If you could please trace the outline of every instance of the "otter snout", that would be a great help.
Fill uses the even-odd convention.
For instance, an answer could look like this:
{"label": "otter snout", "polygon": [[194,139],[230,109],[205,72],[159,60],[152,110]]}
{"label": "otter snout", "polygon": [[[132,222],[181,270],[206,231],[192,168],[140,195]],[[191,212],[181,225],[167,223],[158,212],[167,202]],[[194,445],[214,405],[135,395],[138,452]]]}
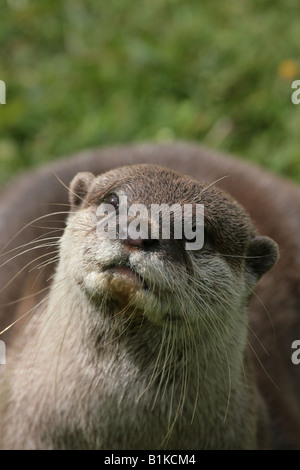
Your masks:
{"label": "otter snout", "polygon": [[121,241],[123,245],[124,245],[126,249],[141,249],[147,251],[151,250],[152,249],[158,248],[160,244],[159,240],[139,237],[135,239],[131,237],[128,234],[127,238]]}

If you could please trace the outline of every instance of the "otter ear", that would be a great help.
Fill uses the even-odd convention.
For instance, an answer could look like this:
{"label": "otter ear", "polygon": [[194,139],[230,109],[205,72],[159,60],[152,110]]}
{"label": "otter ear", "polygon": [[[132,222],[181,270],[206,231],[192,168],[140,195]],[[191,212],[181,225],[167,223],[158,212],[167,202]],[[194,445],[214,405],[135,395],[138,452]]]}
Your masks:
{"label": "otter ear", "polygon": [[256,277],[258,279],[266,272],[273,267],[274,264],[278,261],[279,257],[279,252],[278,245],[271,239],[265,236],[255,236],[251,241],[247,253],[246,263],[248,267],[251,271]]}
{"label": "otter ear", "polygon": [[73,210],[75,210],[81,206],[90,188],[95,177],[92,173],[88,172],[79,172],[73,179],[70,185],[69,199]]}

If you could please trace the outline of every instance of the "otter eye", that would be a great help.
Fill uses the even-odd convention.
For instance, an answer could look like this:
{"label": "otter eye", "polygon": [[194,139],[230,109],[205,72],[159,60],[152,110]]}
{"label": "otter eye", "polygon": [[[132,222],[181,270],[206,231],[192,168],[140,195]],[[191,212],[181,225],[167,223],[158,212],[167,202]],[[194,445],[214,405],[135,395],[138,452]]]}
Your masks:
{"label": "otter eye", "polygon": [[111,194],[107,197],[106,202],[114,207],[116,208],[114,209],[118,209],[119,205],[119,197],[114,193],[112,194]]}

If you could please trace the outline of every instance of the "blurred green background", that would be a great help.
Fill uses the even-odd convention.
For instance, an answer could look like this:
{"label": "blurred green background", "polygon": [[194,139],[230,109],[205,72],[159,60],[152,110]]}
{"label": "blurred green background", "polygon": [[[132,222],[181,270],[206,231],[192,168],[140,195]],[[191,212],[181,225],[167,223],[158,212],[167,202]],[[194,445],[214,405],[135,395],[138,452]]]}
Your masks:
{"label": "blurred green background", "polygon": [[210,147],[231,152],[300,182],[300,107],[291,103],[292,81],[300,78],[300,4],[299,0],[229,0],[225,1],[179,0],[63,0],[0,0],[0,77],[7,85],[7,105],[0,105],[0,184],[18,170],[82,149],[119,143],[143,141],[165,141],[179,139],[198,141]]}

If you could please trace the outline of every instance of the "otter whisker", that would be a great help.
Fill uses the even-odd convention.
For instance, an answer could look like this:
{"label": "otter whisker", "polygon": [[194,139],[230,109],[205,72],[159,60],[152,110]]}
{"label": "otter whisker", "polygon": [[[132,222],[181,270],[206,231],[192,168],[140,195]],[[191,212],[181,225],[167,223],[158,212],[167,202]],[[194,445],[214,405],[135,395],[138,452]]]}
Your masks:
{"label": "otter whisker", "polygon": [[59,260],[59,253],[58,255],[46,261],[41,263],[33,268],[31,268],[29,272],[33,271],[35,269],[41,270],[45,268],[51,264],[57,263]]}
{"label": "otter whisker", "polygon": [[28,253],[32,251],[37,250],[43,248],[47,248],[53,246],[54,246],[54,244],[51,244],[47,243],[48,244],[44,244],[32,247],[27,250],[23,251],[22,252],[15,255],[8,260],[4,262],[0,265],[0,268],[4,267],[6,265],[15,259]]}
{"label": "otter whisker", "polygon": [[[38,264],[28,270],[29,273],[34,271],[36,270],[40,270],[46,266],[44,265],[48,265],[51,264],[55,261],[57,261],[58,254],[58,250],[57,250],[47,253],[48,256],[55,255],[53,258],[42,262],[43,263]],[[35,261],[36,261],[40,258],[36,258]],[[37,278],[38,278],[40,274],[39,272]]]}
{"label": "otter whisker", "polygon": [[228,175],[224,175],[224,176],[219,178],[216,180],[215,180],[207,186],[201,190],[199,197],[201,197],[202,194],[214,185],[223,180],[224,179],[228,178],[230,176]]}
{"label": "otter whisker", "polygon": [[[166,344],[165,342],[165,337],[167,329],[165,326],[162,330],[162,336],[160,346],[157,354],[156,357],[151,375],[148,383],[146,387],[141,393],[138,398],[139,401],[143,395],[147,392],[162,372],[162,370],[160,367],[160,362],[162,354],[165,347],[167,348],[167,352],[166,356],[168,356],[168,346],[170,338],[170,329],[169,332],[168,342]],[[152,405],[152,409],[153,411],[156,399],[157,398],[155,398],[153,403]]]}
{"label": "otter whisker", "polygon": [[259,362],[260,366],[270,381],[276,388],[279,392],[280,390],[278,386],[274,381],[270,375],[265,368],[263,364],[259,358],[252,345],[250,341],[250,340],[247,339],[247,343],[252,351],[258,362]]}
{"label": "otter whisker", "polygon": [[53,174],[61,184],[64,188],[66,188],[69,193],[74,195],[75,196],[83,202],[87,201],[86,200],[80,196],[80,195],[73,191],[72,190],[71,188],[62,181],[54,171],[52,171]]}
{"label": "otter whisker", "polygon": [[49,202],[45,203],[41,203],[41,206],[64,206],[70,208],[72,207],[72,204],[68,203],[62,203],[54,202],[50,203],[52,202]]}
{"label": "otter whisker", "polygon": [[271,325],[273,332],[274,341],[276,342],[277,340],[277,336],[275,326],[272,318],[269,311],[260,297],[255,291],[253,288],[252,293],[257,299],[263,308],[264,312],[266,313],[271,324]]}
{"label": "otter whisker", "polygon": [[0,293],[4,290],[26,269],[35,262],[44,257],[49,256],[48,252],[34,259],[29,262],[22,268],[9,280],[5,286],[0,289]]}
{"label": "otter whisker", "polygon": [[[1,331],[0,332],[0,336],[10,329],[29,314],[37,307],[41,305],[44,300],[44,298],[38,305],[32,308],[32,309],[25,313],[14,321]],[[46,291],[50,289],[50,285],[33,294],[28,296],[26,296],[15,301],[3,305],[0,307],[5,307],[16,304],[20,302],[28,299],[33,298]]]}
{"label": "otter whisker", "polygon": [[[19,303],[24,301],[35,297],[51,288],[51,286],[47,286],[32,294],[28,295],[27,295],[16,300],[0,305],[0,308],[3,308],[18,304]],[[0,336],[2,333],[3,332],[0,332]]]}
{"label": "otter whisker", "polygon": [[[38,316],[37,315],[36,322],[36,327],[43,321],[42,327],[37,338],[38,340],[34,346],[35,348],[35,356],[32,362],[34,363],[44,342],[48,335],[49,330],[55,325],[57,324],[57,321],[59,314],[57,311],[55,315],[46,317],[44,312]],[[51,292],[55,291],[57,294],[59,291],[63,291],[63,282],[55,282],[52,285],[48,295],[36,306],[40,307],[44,304],[47,304],[50,298]],[[36,309],[38,312],[38,308]]]}
{"label": "otter whisker", "polygon": [[[40,237],[42,237],[46,235],[44,234],[27,243],[16,247],[0,255],[0,258],[8,255],[16,251],[27,247],[31,245],[35,245],[36,248],[40,247],[44,247],[44,245],[36,245],[37,242],[50,242],[56,240],[60,240],[61,237],[49,237],[44,239]],[[22,251],[23,252],[17,254],[20,256],[27,252]],[[10,258],[6,263],[10,262],[13,258]],[[0,266],[1,268],[3,265]]]}
{"label": "otter whisker", "polygon": [[0,255],[2,255],[3,252],[9,244],[11,244],[13,240],[17,238],[20,234],[37,221],[42,220],[53,215],[68,215],[69,213],[68,211],[65,211],[61,212],[57,212],[46,214],[35,219],[28,223],[23,227],[12,237],[10,239],[2,248],[0,251]]}
{"label": "otter whisker", "polygon": [[[156,388],[156,392],[153,401],[151,410],[153,411],[157,400],[159,395],[162,384],[165,377],[165,372],[167,365],[171,363],[170,358],[172,357],[172,353],[173,349],[171,348],[169,352],[170,342],[172,337],[171,332],[171,328],[169,331],[168,340],[166,346],[162,340],[161,347],[159,350],[159,355],[155,364],[155,368],[153,370],[151,378],[147,388],[149,388],[151,384],[156,378],[160,376],[159,382]],[[162,366],[158,370],[158,359],[161,359],[160,353],[165,352],[164,360]],[[163,330],[163,335],[166,330],[166,325]],[[155,374],[154,378],[153,376],[154,372]],[[143,393],[145,393],[146,389]]]}

